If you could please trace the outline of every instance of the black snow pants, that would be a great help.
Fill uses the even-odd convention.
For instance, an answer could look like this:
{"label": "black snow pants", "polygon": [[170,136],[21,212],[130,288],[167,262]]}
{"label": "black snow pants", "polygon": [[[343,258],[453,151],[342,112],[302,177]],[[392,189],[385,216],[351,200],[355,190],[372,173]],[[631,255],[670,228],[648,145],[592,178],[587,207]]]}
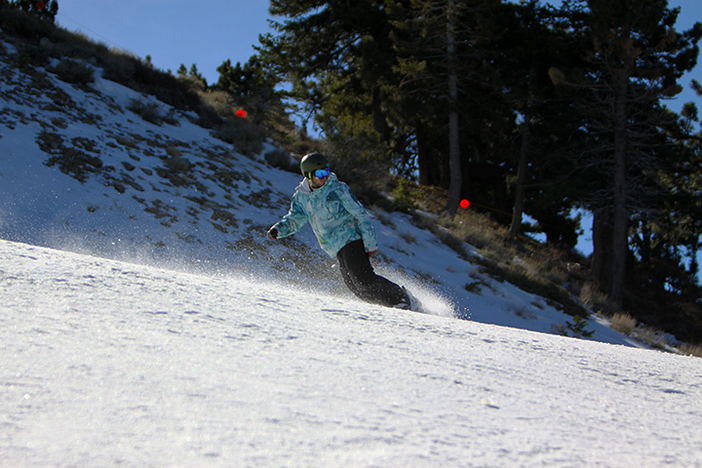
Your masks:
{"label": "black snow pants", "polygon": [[375,274],[362,240],[357,240],[349,243],[338,252],[337,257],[343,279],[346,285],[356,296],[365,301],[391,307],[409,300],[407,295],[401,287],[385,278]]}

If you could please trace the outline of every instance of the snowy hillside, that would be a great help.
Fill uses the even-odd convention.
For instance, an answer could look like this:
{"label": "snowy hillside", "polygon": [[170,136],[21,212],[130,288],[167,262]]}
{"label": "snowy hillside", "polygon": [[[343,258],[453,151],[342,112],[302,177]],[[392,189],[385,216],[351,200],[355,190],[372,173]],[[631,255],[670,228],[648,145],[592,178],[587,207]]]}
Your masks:
{"label": "snowy hillside", "polygon": [[[320,250],[309,228],[290,239],[273,244],[264,236],[266,229],[286,213],[291,195],[301,176],[270,167],[265,158],[275,147],[267,143],[260,154],[245,156],[235,147],[213,138],[210,131],[192,124],[193,116],[181,114],[152,98],[102,78],[96,69],[96,81],[86,89],[67,84],[44,68],[22,74],[11,60],[14,45],[4,42],[5,56],[0,56],[0,95],[4,99],[0,116],[0,235],[2,239],[185,271],[209,274],[238,271],[256,280],[277,281],[291,285],[314,286],[318,291],[347,294],[332,260]],[[550,333],[554,327],[563,327],[573,318],[556,310],[543,299],[492,279],[438,240],[434,235],[415,226],[407,215],[375,211],[374,215],[381,253],[375,266],[386,276],[409,287],[435,314]],[[177,121],[177,125],[149,123],[128,109],[134,101],[159,106],[159,111]],[[626,338],[593,321],[586,329],[595,332],[592,339],[613,343],[630,343]]]}
{"label": "snowy hillside", "polygon": [[702,370],[699,359],[372,306],[354,300],[250,280],[237,275],[195,275],[0,241],[2,285],[0,304],[0,467],[27,467],[353,467],[531,467],[701,467]]}

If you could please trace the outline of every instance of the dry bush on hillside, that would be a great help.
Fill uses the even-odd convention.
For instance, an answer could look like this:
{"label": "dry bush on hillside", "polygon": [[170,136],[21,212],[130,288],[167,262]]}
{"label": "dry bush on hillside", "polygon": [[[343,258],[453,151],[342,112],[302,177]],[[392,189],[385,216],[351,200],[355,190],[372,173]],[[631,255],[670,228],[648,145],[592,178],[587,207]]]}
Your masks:
{"label": "dry bush on hillside", "polygon": [[616,305],[612,303],[604,293],[600,291],[596,284],[587,281],[580,289],[579,300],[587,307],[596,312],[610,317],[620,312]]}
{"label": "dry bush on hillside", "polygon": [[686,355],[690,355],[698,357],[702,357],[702,345],[693,345],[685,343],[677,347],[680,353]]}
{"label": "dry bush on hillside", "polygon": [[265,131],[253,123],[241,118],[234,117],[228,119],[213,130],[213,135],[217,138],[234,145],[244,156],[251,156],[261,152],[263,148],[263,143],[266,138]]}
{"label": "dry bush on hillside", "polygon": [[163,112],[162,107],[159,103],[146,101],[139,99],[131,99],[129,104],[127,105],[127,109],[137,114],[144,120],[159,126],[165,123],[172,125],[178,125],[178,120],[172,109],[167,112]]}
{"label": "dry bush on hillside", "polygon": [[219,115],[225,117],[235,117],[236,104],[230,93],[218,90],[213,90],[205,92],[199,92],[200,97],[205,104]]}
{"label": "dry bush on hillside", "polygon": [[62,81],[73,84],[84,86],[94,82],[94,68],[81,61],[70,59],[63,59],[56,66],[50,69],[50,71],[56,74]]}
{"label": "dry bush on hillside", "polygon": [[610,322],[610,326],[613,330],[617,331],[626,335],[631,335],[635,329],[637,324],[636,320],[631,315],[624,313],[615,313],[612,317]]}

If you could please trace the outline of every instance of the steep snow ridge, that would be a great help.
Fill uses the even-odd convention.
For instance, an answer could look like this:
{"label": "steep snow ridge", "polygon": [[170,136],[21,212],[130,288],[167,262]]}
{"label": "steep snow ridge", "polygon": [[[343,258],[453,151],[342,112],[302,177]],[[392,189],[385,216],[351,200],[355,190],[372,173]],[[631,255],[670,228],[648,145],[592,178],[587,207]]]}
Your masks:
{"label": "steep snow ridge", "polygon": [[190,467],[272,466],[305,467],[352,466],[560,467],[577,466],[702,467],[702,434],[698,429],[702,405],[702,372],[697,359],[369,305],[347,298],[252,282],[234,275],[202,276],[0,241],[1,288],[0,293],[0,466],[27,467],[68,466],[80,467],[113,466]]}

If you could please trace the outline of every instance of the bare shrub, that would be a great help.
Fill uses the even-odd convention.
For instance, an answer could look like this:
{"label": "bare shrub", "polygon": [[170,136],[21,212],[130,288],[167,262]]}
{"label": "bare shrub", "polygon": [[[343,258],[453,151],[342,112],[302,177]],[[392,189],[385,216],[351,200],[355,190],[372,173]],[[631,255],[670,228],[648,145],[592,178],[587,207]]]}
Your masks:
{"label": "bare shrub", "polygon": [[129,101],[131,102],[127,105],[127,109],[137,114],[144,120],[159,126],[165,123],[176,125],[178,121],[174,114],[173,109],[166,113],[161,110],[162,106],[158,103],[154,102],[148,102],[144,100],[134,98]]}
{"label": "bare shrub", "polygon": [[525,304],[519,304],[517,305],[513,305],[511,309],[513,313],[517,316],[526,320],[534,320],[538,318],[538,317],[534,312],[529,305]]}
{"label": "bare shrub", "polygon": [[94,64],[98,64],[105,57],[109,56],[110,52],[110,48],[105,44],[96,42],[81,32],[70,32],[61,28],[56,28],[49,38],[52,42],[52,49],[54,56],[58,57],[78,59]]}
{"label": "bare shrub", "polygon": [[213,135],[217,138],[233,145],[245,156],[250,156],[259,153],[263,150],[263,143],[266,137],[264,130],[260,128],[253,123],[244,119],[238,118],[229,118],[214,130]]}
{"label": "bare shrub", "polygon": [[277,149],[279,150],[268,151],[264,156],[265,161],[273,167],[297,174],[300,172],[299,166],[299,162],[296,160],[286,151]]}
{"label": "bare shrub", "polygon": [[610,326],[613,330],[617,331],[626,335],[631,335],[636,328],[637,321],[630,314],[618,312],[620,313],[615,313],[611,319]]}
{"label": "bare shrub", "polygon": [[133,98],[127,106],[127,109],[137,114],[145,121],[160,125],[161,123],[159,108],[160,106],[156,103]]}
{"label": "bare shrub", "polygon": [[690,355],[698,357],[702,357],[702,345],[693,345],[684,343],[677,347],[680,353],[686,355]]}
{"label": "bare shrub", "polygon": [[202,92],[198,93],[203,103],[213,110],[219,115],[230,117],[235,117],[235,111],[233,110],[236,106],[231,94],[224,91],[216,90],[209,90],[206,92]]}
{"label": "bare shrub", "polygon": [[600,291],[596,284],[592,283],[587,283],[582,286],[579,295],[579,301],[594,311],[610,317],[617,314],[619,310],[617,306],[611,302],[605,294]]}
{"label": "bare shrub", "polygon": [[103,57],[102,61],[102,65],[104,69],[103,74],[103,78],[128,86],[131,81],[134,74],[135,66],[138,59],[134,56],[125,51],[121,51],[113,48],[110,53]]}
{"label": "bare shrub", "polygon": [[58,76],[62,81],[73,84],[84,86],[94,82],[94,68],[81,61],[70,59],[65,59],[60,61],[57,65],[50,70]]}
{"label": "bare shrub", "polygon": [[407,232],[403,234],[403,233],[398,234],[398,236],[402,239],[408,244],[413,244],[417,245],[417,240],[415,236],[409,231],[407,231]]}
{"label": "bare shrub", "polygon": [[665,333],[652,327],[637,326],[631,335],[635,339],[654,348],[665,350],[669,350],[670,347],[668,338]]}
{"label": "bare shrub", "polygon": [[507,229],[491,220],[488,216],[478,213],[470,211],[462,211],[452,218],[448,217],[442,217],[441,221],[444,226],[451,230],[469,244],[479,249],[483,249],[498,252],[498,255],[506,258],[513,258],[514,254],[513,249],[506,248],[510,251],[505,253],[507,234]]}

